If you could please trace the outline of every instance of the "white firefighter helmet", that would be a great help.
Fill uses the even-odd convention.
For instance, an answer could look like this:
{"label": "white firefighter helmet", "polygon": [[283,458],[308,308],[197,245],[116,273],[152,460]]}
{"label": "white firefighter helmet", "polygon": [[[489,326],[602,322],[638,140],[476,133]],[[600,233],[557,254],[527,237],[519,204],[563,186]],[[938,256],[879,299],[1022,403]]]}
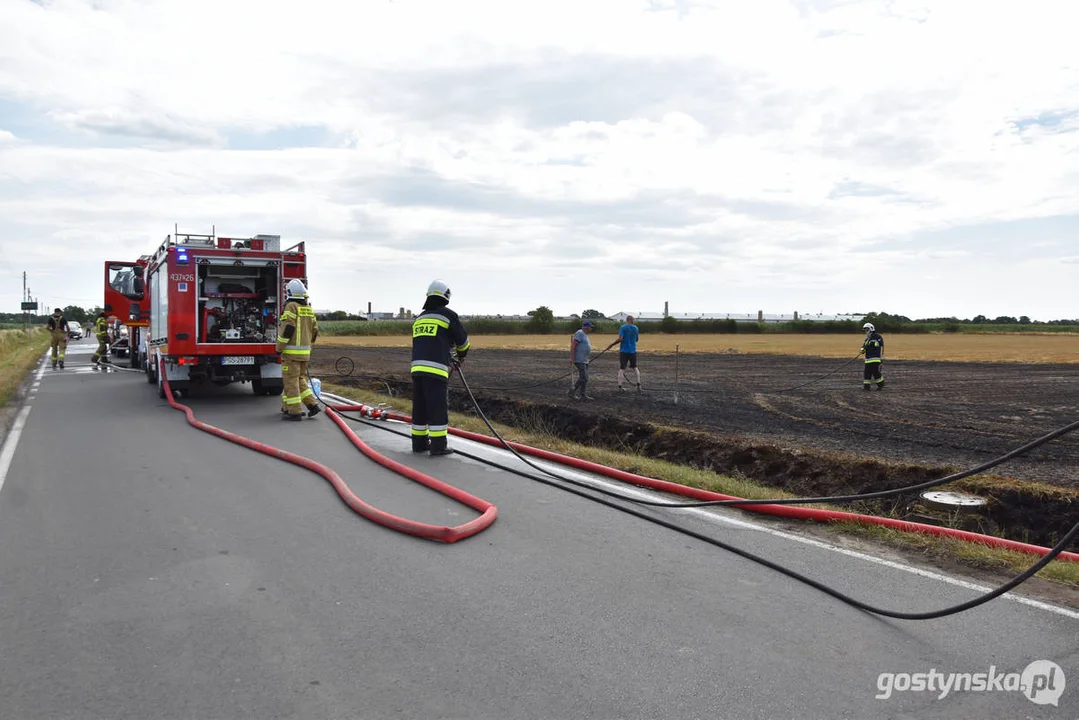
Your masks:
{"label": "white firefighter helmet", "polygon": [[440,280],[434,280],[429,286],[427,292],[428,297],[434,296],[441,297],[448,301],[450,300],[451,292],[447,284]]}
{"label": "white firefighter helmet", "polygon": [[871,323],[866,322],[863,326],[863,330],[864,330],[868,333],[876,332],[875,331],[875,326]]}
{"label": "white firefighter helmet", "polygon": [[287,283],[286,288],[287,297],[292,298],[303,298],[307,297],[307,290],[302,281],[298,279],[292,279]]}

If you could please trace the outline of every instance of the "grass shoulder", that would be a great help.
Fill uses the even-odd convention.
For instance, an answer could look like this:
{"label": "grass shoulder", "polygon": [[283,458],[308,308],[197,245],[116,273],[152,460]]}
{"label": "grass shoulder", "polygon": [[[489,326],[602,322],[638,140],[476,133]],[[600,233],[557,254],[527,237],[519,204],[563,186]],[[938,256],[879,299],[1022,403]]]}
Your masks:
{"label": "grass shoulder", "polygon": [[4,407],[14,396],[27,375],[37,363],[48,346],[48,334],[38,327],[29,334],[21,330],[5,330],[0,333],[0,407]]}

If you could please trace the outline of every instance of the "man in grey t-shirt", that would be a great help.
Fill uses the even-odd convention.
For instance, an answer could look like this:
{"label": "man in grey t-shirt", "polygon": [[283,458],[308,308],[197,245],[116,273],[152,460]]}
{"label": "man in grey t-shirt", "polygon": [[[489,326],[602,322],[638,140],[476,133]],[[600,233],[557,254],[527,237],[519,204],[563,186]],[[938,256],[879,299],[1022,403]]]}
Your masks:
{"label": "man in grey t-shirt", "polygon": [[571,353],[571,362],[578,372],[578,376],[569,394],[576,400],[591,400],[595,399],[587,395],[588,369],[591,353],[591,343],[588,336],[594,326],[591,321],[585,320],[581,328],[572,336],[570,349]]}

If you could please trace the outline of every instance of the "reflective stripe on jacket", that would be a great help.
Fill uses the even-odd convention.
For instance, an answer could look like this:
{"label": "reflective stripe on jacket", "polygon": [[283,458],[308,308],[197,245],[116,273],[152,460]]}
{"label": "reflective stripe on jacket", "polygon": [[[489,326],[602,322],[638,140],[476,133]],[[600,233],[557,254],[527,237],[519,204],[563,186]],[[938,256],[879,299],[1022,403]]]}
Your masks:
{"label": "reflective stripe on jacket", "polygon": [[412,328],[413,344],[411,373],[424,373],[448,380],[452,351],[456,351],[459,357],[463,358],[470,346],[467,332],[456,313],[447,307],[425,311],[414,320]]}
{"label": "reflective stripe on jacket", "polygon": [[884,342],[883,338],[879,333],[873,332],[866,339],[863,344],[866,362],[881,362],[883,353],[883,348]]}
{"label": "reflective stripe on jacket", "polygon": [[[295,300],[289,300],[286,304],[281,317],[281,322],[278,334],[278,345],[283,355],[299,360],[309,360],[312,345],[318,333],[318,323],[312,308]],[[286,339],[286,328],[293,328],[292,336]]]}

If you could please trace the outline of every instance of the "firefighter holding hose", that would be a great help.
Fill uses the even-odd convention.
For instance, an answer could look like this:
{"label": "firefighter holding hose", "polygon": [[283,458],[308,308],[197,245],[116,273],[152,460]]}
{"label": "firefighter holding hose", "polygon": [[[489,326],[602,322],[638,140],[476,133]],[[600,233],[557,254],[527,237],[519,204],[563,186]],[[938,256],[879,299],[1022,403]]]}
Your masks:
{"label": "firefighter holding hose", "polygon": [[871,389],[871,384],[875,383],[878,390],[883,389],[884,381],[882,374],[882,365],[884,341],[882,336],[877,332],[873,324],[868,322],[863,325],[866,335],[860,354],[864,354],[865,358],[863,389],[867,391]]}
{"label": "firefighter holding hose", "polygon": [[59,366],[60,370],[64,368],[64,362],[67,343],[67,323],[61,308],[55,308],[52,315],[48,319],[47,324],[47,328],[50,333],[50,341],[52,368],[55,369]]}
{"label": "firefighter holding hose", "polygon": [[436,279],[429,286],[422,313],[415,318],[412,328],[412,359],[410,368],[412,381],[412,451],[419,453],[429,451],[432,456],[448,454],[448,384],[451,365],[462,363],[470,347],[467,332],[457,313],[448,308],[451,292],[446,283]]}
{"label": "firefighter holding hose", "polygon": [[275,350],[282,355],[283,394],[282,421],[302,421],[304,406],[309,418],[317,415],[321,409],[308,383],[308,366],[312,346],[318,335],[318,324],[313,310],[308,303],[308,296],[306,288],[300,279],[292,279],[286,285],[286,303],[282,313]]}
{"label": "firefighter holding hose", "polygon": [[103,363],[108,365],[107,350],[109,335],[108,320],[105,312],[100,312],[97,317],[94,324],[94,332],[99,344],[97,349],[92,356],[92,366],[95,370]]}

